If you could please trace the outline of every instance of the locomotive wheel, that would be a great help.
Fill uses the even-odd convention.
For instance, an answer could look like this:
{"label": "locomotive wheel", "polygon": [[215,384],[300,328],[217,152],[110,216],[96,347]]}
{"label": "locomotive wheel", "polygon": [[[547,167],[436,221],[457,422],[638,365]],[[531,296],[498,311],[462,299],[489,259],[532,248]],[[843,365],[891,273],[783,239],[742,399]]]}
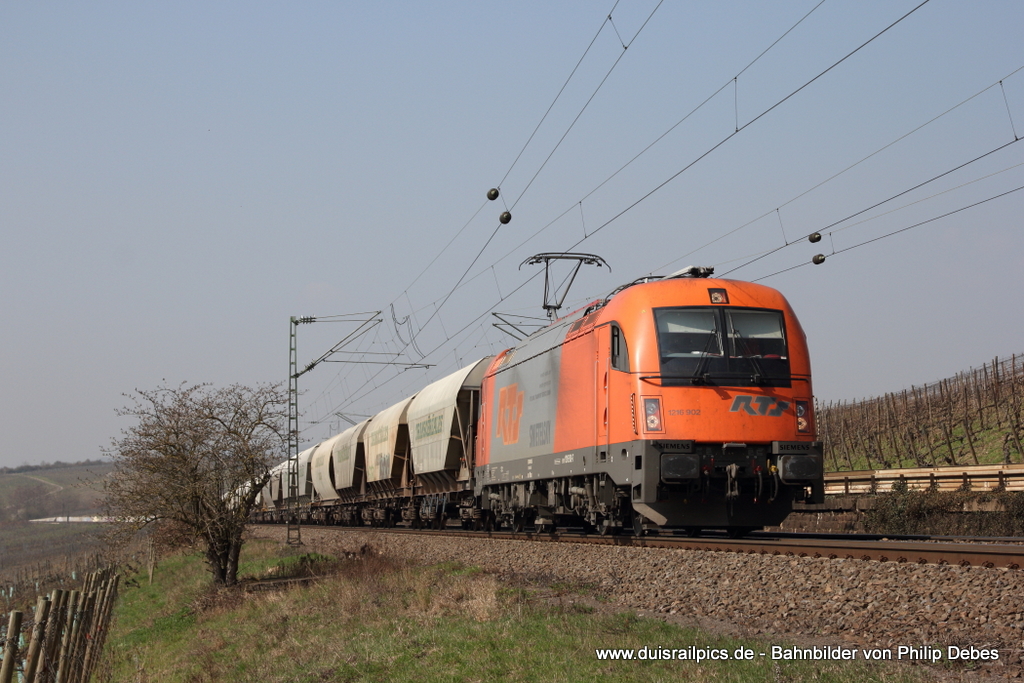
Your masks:
{"label": "locomotive wheel", "polygon": [[645,535],[645,530],[643,529],[643,525],[644,517],[639,513],[635,512],[632,514],[632,518],[634,535],[639,538]]}
{"label": "locomotive wheel", "polygon": [[685,527],[683,530],[686,536],[691,537],[695,537],[699,536],[701,532],[701,528],[697,527]]}

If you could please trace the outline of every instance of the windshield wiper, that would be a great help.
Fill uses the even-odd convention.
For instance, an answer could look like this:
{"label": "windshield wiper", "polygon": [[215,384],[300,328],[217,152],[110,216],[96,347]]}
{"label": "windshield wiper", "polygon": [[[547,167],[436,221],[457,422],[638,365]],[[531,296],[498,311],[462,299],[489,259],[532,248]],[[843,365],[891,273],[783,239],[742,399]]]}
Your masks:
{"label": "windshield wiper", "polygon": [[751,383],[758,386],[764,383],[765,377],[765,373],[761,365],[757,356],[751,352],[751,350],[748,339],[742,336],[740,330],[733,328],[734,340],[739,339],[744,347],[745,358],[750,361],[754,371],[751,377]]}
{"label": "windshield wiper", "polygon": [[717,338],[717,325],[710,333],[703,349],[697,365],[691,379],[692,385],[701,385],[709,383],[709,379],[707,374],[703,372],[708,357],[708,351],[712,342]]}

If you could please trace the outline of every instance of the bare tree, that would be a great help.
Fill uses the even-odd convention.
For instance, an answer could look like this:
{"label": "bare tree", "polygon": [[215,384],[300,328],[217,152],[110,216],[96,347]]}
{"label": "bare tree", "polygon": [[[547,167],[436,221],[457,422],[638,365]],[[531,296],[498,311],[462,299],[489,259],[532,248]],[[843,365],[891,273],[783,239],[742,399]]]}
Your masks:
{"label": "bare tree", "polygon": [[119,532],[131,534],[152,523],[167,522],[184,529],[205,545],[205,556],[216,584],[231,585],[236,582],[243,532],[257,497],[269,477],[269,467],[285,458],[287,438],[287,393],[278,385],[261,385],[254,388],[236,385],[217,390],[208,385],[182,386],[175,388],[162,387],[151,391],[138,390],[130,396],[133,404],[118,411],[119,415],[137,418],[138,422],[113,441],[109,453],[116,467],[104,485],[107,514],[117,519]]}

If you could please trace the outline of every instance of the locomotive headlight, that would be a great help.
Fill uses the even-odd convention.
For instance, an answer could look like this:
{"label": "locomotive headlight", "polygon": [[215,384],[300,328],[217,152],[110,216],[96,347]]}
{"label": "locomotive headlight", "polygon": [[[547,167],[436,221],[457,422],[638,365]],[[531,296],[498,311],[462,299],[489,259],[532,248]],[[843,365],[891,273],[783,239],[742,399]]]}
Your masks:
{"label": "locomotive headlight", "polygon": [[661,408],[660,398],[644,398],[645,425],[647,431],[663,431],[662,415]]}
{"label": "locomotive headlight", "polygon": [[798,401],[795,402],[796,410],[796,415],[797,431],[801,433],[807,433],[811,431],[810,411],[809,402],[807,401]]}

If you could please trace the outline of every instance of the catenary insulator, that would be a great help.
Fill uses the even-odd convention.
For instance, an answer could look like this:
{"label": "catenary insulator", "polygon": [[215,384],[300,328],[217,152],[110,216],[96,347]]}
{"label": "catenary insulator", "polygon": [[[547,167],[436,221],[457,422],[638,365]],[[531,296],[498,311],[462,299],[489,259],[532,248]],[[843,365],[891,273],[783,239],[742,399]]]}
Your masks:
{"label": "catenary insulator", "polygon": [[822,236],[819,232],[814,232],[807,237],[811,243],[816,243],[820,241]]}
{"label": "catenary insulator", "polygon": [[492,201],[497,199],[499,196],[499,190],[496,188],[491,188],[487,193],[487,198]]}
{"label": "catenary insulator", "polygon": [[817,265],[823,264],[827,257],[823,254],[817,254],[812,258],[812,262]]}
{"label": "catenary insulator", "polygon": [[504,224],[508,224],[511,220],[511,213],[508,211],[504,211],[499,217],[500,223]]}

